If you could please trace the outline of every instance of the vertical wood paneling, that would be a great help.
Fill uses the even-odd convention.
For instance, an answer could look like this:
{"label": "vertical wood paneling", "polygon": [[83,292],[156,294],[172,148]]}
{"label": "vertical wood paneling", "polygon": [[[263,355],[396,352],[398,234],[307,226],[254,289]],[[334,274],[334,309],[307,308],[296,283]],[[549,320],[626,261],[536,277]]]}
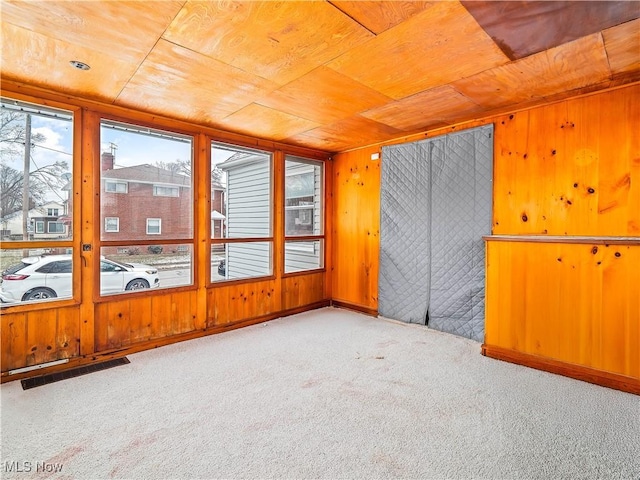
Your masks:
{"label": "vertical wood paneling", "polygon": [[79,356],[79,308],[75,307],[44,309],[28,312],[3,314],[1,319],[2,325],[2,371],[10,370],[73,357]]}
{"label": "vertical wood paneling", "polygon": [[27,344],[26,313],[13,313],[11,314],[4,314],[0,316],[2,349],[0,351],[1,365],[2,371],[5,371],[26,366]]}
{"label": "vertical wood paneling", "polygon": [[485,343],[491,345],[613,373],[640,378],[640,257],[640,246],[510,242],[488,242],[487,315]]}
{"label": "vertical wood paneling", "polygon": [[378,305],[377,290],[378,276],[380,206],[380,160],[371,161],[371,154],[380,152],[379,147],[370,147],[336,155],[333,161],[333,206],[332,210],[333,246],[331,286],[333,299],[376,310]]}
{"label": "vertical wood paneling", "polygon": [[173,293],[166,291],[127,299],[126,295],[113,297],[109,301],[96,304],[95,335],[96,352],[129,346],[141,341],[151,340],[196,330],[196,321],[198,308],[197,301],[197,291],[185,291]]}
{"label": "vertical wood paneling", "polygon": [[270,314],[282,310],[282,306],[278,292],[278,282],[274,280],[264,280],[245,284],[233,284],[214,288],[209,291],[208,302],[207,327],[221,326]]}
{"label": "vertical wood paneling", "polygon": [[324,271],[306,275],[298,275],[287,277],[282,280],[282,305],[284,310],[296,308],[315,303],[325,299],[324,292],[324,286],[325,276]]}
{"label": "vertical wood paneling", "polygon": [[493,230],[495,234],[602,235],[640,236],[640,138],[638,134],[640,114],[640,85],[627,88],[559,103],[500,117],[496,120],[495,137],[494,220]]}
{"label": "vertical wood paneling", "polygon": [[[82,124],[74,124],[74,132],[80,128],[82,141],[80,154],[82,183],[81,187],[80,218],[81,222],[80,239],[80,244],[82,260],[80,264],[81,270],[81,298],[80,313],[81,317],[80,334],[80,347],[82,355],[89,355],[95,352],[97,331],[95,329],[95,310],[93,301],[94,293],[99,287],[99,262],[94,256],[93,248],[97,248],[100,224],[94,220],[100,218],[99,205],[100,177],[93,173],[100,171],[99,165],[100,149],[100,117],[96,112],[82,111]],[[90,245],[89,251],[82,251],[82,244]],[[75,229],[74,234],[79,232]]]}

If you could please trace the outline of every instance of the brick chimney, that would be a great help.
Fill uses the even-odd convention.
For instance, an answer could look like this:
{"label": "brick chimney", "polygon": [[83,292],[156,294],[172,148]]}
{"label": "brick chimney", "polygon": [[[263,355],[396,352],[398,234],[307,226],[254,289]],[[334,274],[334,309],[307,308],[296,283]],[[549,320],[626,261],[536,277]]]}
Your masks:
{"label": "brick chimney", "polygon": [[114,168],[114,157],[113,153],[107,152],[105,152],[101,154],[101,169],[102,171],[111,170]]}

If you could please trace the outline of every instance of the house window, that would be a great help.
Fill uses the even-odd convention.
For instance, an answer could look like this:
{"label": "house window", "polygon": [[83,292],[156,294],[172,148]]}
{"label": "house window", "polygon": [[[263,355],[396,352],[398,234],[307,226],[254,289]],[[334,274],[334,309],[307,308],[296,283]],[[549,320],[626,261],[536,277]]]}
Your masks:
{"label": "house window", "polygon": [[179,197],[179,188],[177,187],[160,186],[154,185],[153,190],[153,196]]}
{"label": "house window", "polygon": [[211,182],[210,189],[213,193],[210,228],[211,242],[211,281],[237,280],[273,275],[273,238],[272,217],[273,209],[272,196],[273,174],[271,153],[263,151],[238,147],[217,143],[211,143]]}
{"label": "house window", "polygon": [[105,232],[119,232],[119,217],[106,217],[105,220]]}
{"label": "house window", "polygon": [[157,218],[147,218],[146,221],[146,233],[150,235],[162,234],[161,233],[161,219]]}
{"label": "house window", "polygon": [[286,155],[285,166],[285,193],[284,197],[285,221],[285,273],[291,273],[322,268],[324,257],[323,200],[323,184],[324,164],[320,162]]}
{"label": "house window", "polygon": [[48,222],[48,233],[65,233],[65,227],[63,223],[59,222]]}
{"label": "house window", "polygon": [[[1,97],[0,102],[0,122],[1,126],[0,145],[2,173],[2,221],[0,248],[1,270],[13,269],[15,274],[30,266],[21,262],[21,258],[53,253],[73,252],[75,244],[72,229],[68,226],[73,215],[73,193],[70,187],[77,152],[74,148],[74,132],[78,131],[74,126],[74,112],[11,98]],[[56,295],[43,295],[43,290],[34,287],[45,287],[45,285],[33,283],[23,289],[18,280],[10,291],[5,282],[2,294],[4,300],[10,299],[10,303],[0,302],[0,310],[18,305],[26,307],[24,311],[36,304],[65,301],[74,296],[73,286],[78,285],[79,277],[74,268],[74,279],[70,272],[54,288]],[[21,199],[28,199],[29,212],[23,212]],[[30,141],[31,150],[27,149],[26,134],[30,130],[32,134]],[[36,267],[40,268],[51,259],[49,257]],[[55,155],[48,149],[53,143],[55,147]],[[31,276],[25,282],[36,282],[35,277]],[[68,255],[68,265],[72,263],[72,255]],[[69,217],[57,221],[62,214]],[[19,207],[5,211],[11,205]],[[24,171],[29,172],[26,182]],[[26,233],[23,223],[26,219]],[[9,211],[16,213],[10,216]],[[28,272],[22,272],[27,277]]]}
{"label": "house window", "polygon": [[127,182],[110,181],[108,179],[105,183],[105,191],[111,193],[128,193],[128,186]]}
{"label": "house window", "polygon": [[[100,125],[100,144],[110,147],[101,153],[101,181],[105,186],[100,197],[100,213],[105,222],[100,233],[100,252],[107,257],[113,255],[117,261],[140,263],[148,266],[146,280],[150,288],[170,289],[192,285],[194,281],[194,220],[193,137],[168,130],[162,130],[147,126],[122,123],[102,118]],[[181,248],[185,248],[179,259],[180,274],[157,281],[157,274],[148,272],[159,269],[165,269],[170,256]],[[109,278],[102,276],[100,280],[102,296],[120,294],[127,295],[137,291],[110,285]],[[117,196],[113,193],[127,193]]]}

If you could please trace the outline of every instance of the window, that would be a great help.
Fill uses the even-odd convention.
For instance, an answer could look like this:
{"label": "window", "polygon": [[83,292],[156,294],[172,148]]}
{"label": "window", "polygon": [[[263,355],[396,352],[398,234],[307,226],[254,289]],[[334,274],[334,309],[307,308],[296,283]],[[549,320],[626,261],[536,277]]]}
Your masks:
{"label": "window", "polygon": [[157,218],[148,218],[146,221],[146,230],[147,234],[151,235],[160,234],[161,232],[161,219]]}
{"label": "window", "polygon": [[[49,233],[65,233],[65,226],[49,226],[46,220],[55,220],[64,213],[63,205],[67,205],[69,225],[73,215],[73,202],[70,185],[73,169],[73,112],[2,97],[0,101],[0,114],[3,134],[0,139],[0,150],[2,154],[2,177],[6,186],[12,185],[16,188],[7,188],[2,191],[2,210],[0,216],[9,221],[3,223],[2,245],[6,247],[9,242],[43,241],[42,235]],[[28,198],[31,205],[29,217],[37,210],[37,218],[28,218],[26,229],[23,221],[22,198]],[[60,248],[65,241],[71,247],[73,242],[71,237],[50,239],[57,245],[43,248]],[[28,151],[25,151],[25,139],[27,135],[32,136]],[[24,177],[25,170],[30,172],[27,182]],[[25,156],[27,156],[29,165],[25,165]],[[56,151],[50,150],[53,145]]]}
{"label": "window", "polygon": [[111,181],[107,180],[105,183],[105,191],[111,193],[128,193],[128,186],[127,182],[123,182]]}
{"label": "window", "polygon": [[153,196],[179,197],[179,188],[177,187],[160,186],[154,185],[153,190]]}
{"label": "window", "polygon": [[[107,148],[100,154],[99,170],[105,187],[100,198],[100,220],[103,227],[100,238],[100,254],[105,258],[132,270],[123,271],[121,275],[103,274],[100,279],[101,295],[129,294],[143,288],[155,288],[168,289],[192,285],[194,277],[193,250],[194,235],[193,156],[193,137],[165,130],[101,119],[100,143]],[[162,272],[162,279],[158,275],[157,270]]]}
{"label": "window", "polygon": [[119,232],[119,218],[117,217],[106,217],[105,220],[105,232]]}
{"label": "window", "polygon": [[212,192],[210,233],[211,237],[211,281],[233,280],[273,275],[272,198],[272,155],[268,152],[216,143],[212,143],[211,148],[212,167],[210,192]]}
{"label": "window", "polygon": [[286,156],[285,169],[285,273],[289,273],[322,268],[324,255],[323,202],[323,163],[293,156]]}
{"label": "window", "polygon": [[48,222],[48,233],[65,233],[65,227],[63,223],[59,222]]}
{"label": "window", "polygon": [[36,270],[39,273],[55,274],[56,273],[72,273],[72,260],[63,260],[61,261],[55,261],[50,263]]}

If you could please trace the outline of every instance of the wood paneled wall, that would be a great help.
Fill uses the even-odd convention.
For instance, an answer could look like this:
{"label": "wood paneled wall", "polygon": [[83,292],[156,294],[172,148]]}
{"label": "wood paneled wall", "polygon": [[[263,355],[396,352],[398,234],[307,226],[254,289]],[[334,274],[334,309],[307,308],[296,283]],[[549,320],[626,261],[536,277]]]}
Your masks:
{"label": "wood paneled wall", "polygon": [[[493,234],[519,237],[512,241],[488,242],[486,344],[559,362],[640,379],[640,257],[640,134],[640,85],[629,86],[504,115],[485,118],[457,126],[403,138],[386,144],[407,142],[489,123],[495,123]],[[380,162],[371,160],[371,154],[381,152],[381,144],[338,154],[334,158],[334,239],[332,287],[333,298],[357,308],[377,310]],[[624,237],[628,241],[612,246],[601,240],[592,244],[570,240],[575,237]],[[543,243],[522,243],[526,236],[541,236]],[[567,243],[552,242],[550,236],[562,236]]]}
{"label": "wood paneled wall", "polygon": [[[92,245],[91,250],[73,253],[80,272],[75,278],[73,299],[50,303],[3,307],[1,318],[1,357],[2,381],[64,369],[207,334],[220,332],[324,305],[330,304],[330,284],[326,280],[332,257],[327,250],[327,269],[285,275],[283,266],[284,224],[283,175],[277,174],[282,171],[285,153],[325,161],[327,153],[227,133],[71,97],[62,97],[54,93],[19,85],[3,84],[3,95],[21,100],[77,110],[74,134],[74,204],[77,209],[74,224],[74,242]],[[100,240],[99,205],[94,199],[99,195],[100,183],[94,172],[99,169],[100,145],[99,126],[102,115],[194,135],[194,169],[197,173],[194,197],[195,231],[194,282],[192,286],[133,293],[104,298],[94,295],[99,277],[97,255]],[[211,139],[250,147],[261,148],[274,152],[275,187],[274,193],[274,273],[272,277],[253,280],[209,283],[206,277],[211,270],[209,262],[208,225],[210,221],[210,190],[206,179],[210,176],[209,160]],[[69,358],[68,364],[10,375],[9,371]],[[326,172],[331,175],[331,162],[327,161]],[[327,217],[327,229],[329,234],[331,221]],[[325,245],[332,245],[328,233]],[[330,195],[332,185],[328,184],[326,192]]]}
{"label": "wood paneled wall", "polygon": [[528,355],[546,358],[640,379],[640,245],[589,243],[544,243],[489,241],[487,249],[488,274],[487,281],[487,327],[485,342],[488,348],[497,347]]}
{"label": "wood paneled wall", "polygon": [[371,160],[371,155],[380,151],[378,146],[336,155],[333,164],[334,173],[333,182],[333,230],[332,239],[334,243],[332,263],[332,299],[366,309],[377,310],[378,304],[379,231],[380,225],[380,160]]}

